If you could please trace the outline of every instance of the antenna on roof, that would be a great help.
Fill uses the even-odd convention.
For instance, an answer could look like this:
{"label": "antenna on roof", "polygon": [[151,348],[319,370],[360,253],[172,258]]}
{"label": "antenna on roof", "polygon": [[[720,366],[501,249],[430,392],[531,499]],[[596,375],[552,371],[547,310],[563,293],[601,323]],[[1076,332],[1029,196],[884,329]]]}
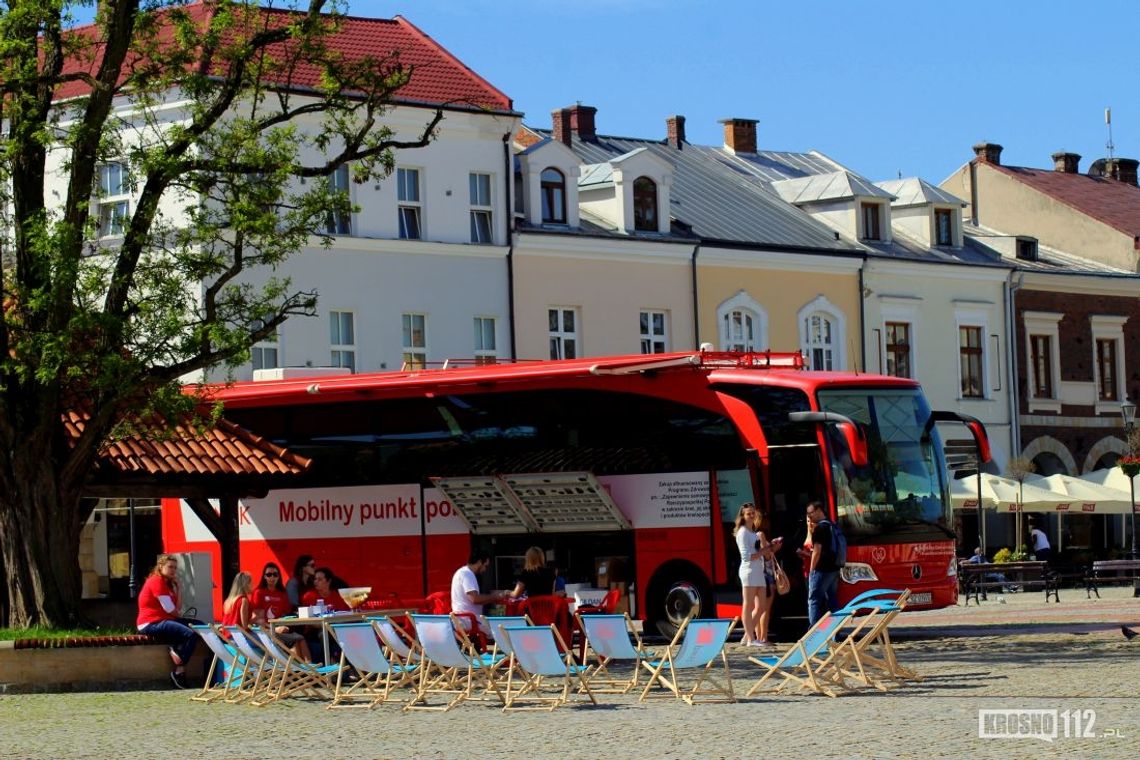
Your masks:
{"label": "antenna on roof", "polygon": [[1108,140],[1106,143],[1106,147],[1109,159],[1114,158],[1114,145],[1112,137],[1111,116],[1111,107],[1106,107],[1104,111],[1104,117],[1108,135]]}

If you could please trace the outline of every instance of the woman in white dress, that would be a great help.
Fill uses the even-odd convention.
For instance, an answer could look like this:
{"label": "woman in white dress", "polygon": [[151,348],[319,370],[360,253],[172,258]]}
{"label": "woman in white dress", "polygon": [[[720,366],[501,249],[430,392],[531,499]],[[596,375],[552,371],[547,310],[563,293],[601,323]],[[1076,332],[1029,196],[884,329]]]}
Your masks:
{"label": "woman in white dress", "polygon": [[766,547],[762,546],[759,530],[760,515],[751,501],[741,505],[734,526],[734,534],[741,558],[739,574],[743,588],[743,600],[742,619],[744,630],[742,643],[747,646],[761,646],[757,628],[764,598],[766,594],[765,564],[764,557]]}

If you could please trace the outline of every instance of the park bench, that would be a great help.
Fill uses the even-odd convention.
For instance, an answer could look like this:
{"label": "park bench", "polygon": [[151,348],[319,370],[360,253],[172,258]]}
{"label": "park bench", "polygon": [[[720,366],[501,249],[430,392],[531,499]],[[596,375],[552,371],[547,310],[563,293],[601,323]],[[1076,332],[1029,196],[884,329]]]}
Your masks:
{"label": "park bench", "polygon": [[1086,592],[1090,599],[1093,592],[1100,598],[1099,589],[1100,584],[1124,582],[1131,582],[1135,587],[1140,581],[1140,559],[1127,559],[1125,560],[1098,560],[1093,562],[1086,577]]}
{"label": "park bench", "polygon": [[[987,589],[996,588],[1001,589],[1012,586],[1019,586],[1024,589],[1033,588],[1043,588],[1046,603],[1052,595],[1054,601],[1059,602],[1057,573],[1050,569],[1046,561],[1021,561],[1004,563],[959,563],[959,574],[961,589],[967,606],[972,595],[976,604],[980,604],[980,599],[986,598]],[[1000,574],[1005,580],[994,579]]]}

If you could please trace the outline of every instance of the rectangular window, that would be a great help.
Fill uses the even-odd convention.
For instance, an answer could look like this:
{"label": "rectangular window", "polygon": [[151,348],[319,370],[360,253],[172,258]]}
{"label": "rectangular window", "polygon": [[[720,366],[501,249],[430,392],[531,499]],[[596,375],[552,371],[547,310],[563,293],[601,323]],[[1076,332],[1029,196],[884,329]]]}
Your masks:
{"label": "rectangular window", "polygon": [[398,168],[397,173],[398,206],[399,238],[404,239],[422,239],[421,215],[420,174],[418,169]]}
{"label": "rectangular window", "polygon": [[1117,388],[1116,366],[1117,352],[1117,341],[1112,339],[1096,339],[1096,353],[1098,372],[1098,396],[1101,401],[1117,401],[1119,394]]}
{"label": "rectangular window", "polygon": [[879,205],[874,203],[862,203],[861,208],[863,227],[863,239],[870,240],[881,240],[880,219],[880,212]]}
{"label": "rectangular window", "polygon": [[935,245],[940,246],[953,246],[953,234],[952,211],[947,209],[935,209]]}
{"label": "rectangular window", "polygon": [[402,318],[402,345],[404,369],[422,369],[426,367],[427,356],[426,335],[426,316],[418,313],[403,313]]}
{"label": "rectangular window", "polygon": [[491,186],[491,175],[482,173],[471,173],[469,177],[470,213],[470,221],[471,243],[491,244],[493,240]]}
{"label": "rectangular window", "polygon": [[548,309],[550,359],[571,359],[579,356],[577,327],[578,321],[577,309],[572,307],[556,307]]}
{"label": "rectangular window", "polygon": [[1052,370],[1051,341],[1049,336],[1043,335],[1032,335],[1030,339],[1034,386],[1033,391],[1034,398],[1054,398],[1052,382]]}
{"label": "rectangular window", "polygon": [[99,167],[98,209],[99,237],[120,236],[125,233],[129,215],[129,188],[128,177],[125,165],[121,163],[110,163]]}
{"label": "rectangular window", "polygon": [[[326,220],[326,231],[332,235],[351,235],[351,214],[346,211],[329,211]],[[347,165],[341,165],[327,179],[330,191],[344,194],[347,199],[349,191],[349,170]]]}
{"label": "rectangular window", "polygon": [[961,392],[963,398],[984,398],[983,377],[983,361],[982,328],[975,326],[959,326],[960,344],[960,360]]}
{"label": "rectangular window", "polygon": [[640,314],[639,322],[640,332],[640,353],[645,354],[655,354],[669,352],[669,345],[667,325],[667,313],[663,311],[643,310]]}
{"label": "rectangular window", "polygon": [[497,359],[496,338],[496,319],[487,317],[474,317],[474,351],[475,363],[481,365],[495,363]]}
{"label": "rectangular window", "polygon": [[331,366],[346,368],[355,371],[356,367],[355,358],[354,312],[344,311],[330,311],[330,332]]}
{"label": "rectangular window", "polygon": [[[279,367],[278,334],[276,330],[270,335],[254,344],[251,348],[251,362],[253,370],[270,369]],[[255,320],[251,327],[253,331],[261,329],[266,323],[262,320]]]}
{"label": "rectangular window", "polygon": [[886,332],[887,374],[895,377],[912,378],[911,365],[910,324],[901,322],[886,322]]}

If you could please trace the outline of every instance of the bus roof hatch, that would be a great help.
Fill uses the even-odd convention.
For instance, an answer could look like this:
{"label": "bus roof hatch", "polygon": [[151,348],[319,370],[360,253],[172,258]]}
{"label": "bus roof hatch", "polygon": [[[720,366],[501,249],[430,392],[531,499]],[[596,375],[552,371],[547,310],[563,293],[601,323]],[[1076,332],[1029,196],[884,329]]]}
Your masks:
{"label": "bus roof hatch", "polygon": [[467,524],[473,534],[483,535],[537,532],[578,532],[628,530],[632,526],[614,503],[605,489],[591,472],[568,472],[564,473],[528,473],[492,476],[432,478]]}

